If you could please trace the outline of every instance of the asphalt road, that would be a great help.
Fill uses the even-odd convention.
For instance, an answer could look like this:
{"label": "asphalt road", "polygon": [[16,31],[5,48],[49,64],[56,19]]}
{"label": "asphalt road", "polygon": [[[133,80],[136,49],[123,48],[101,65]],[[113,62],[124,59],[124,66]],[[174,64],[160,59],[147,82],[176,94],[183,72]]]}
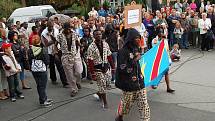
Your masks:
{"label": "asphalt road", "polygon": [[[166,93],[166,88],[165,83],[162,82],[156,90],[148,89],[148,98],[151,111],[151,121],[215,121],[215,55],[215,51],[201,53],[197,50],[184,50],[182,53],[182,58],[180,62],[173,63],[170,70],[171,76],[170,76],[172,88],[176,90],[175,94],[170,94]],[[17,100],[17,102],[13,103],[8,100],[6,101],[0,101],[0,121],[114,121],[121,93],[121,91],[117,89],[113,89],[108,92],[109,109],[107,110],[102,109],[102,104],[93,98],[92,94],[96,92],[96,84],[92,85],[86,82],[83,83],[83,88],[76,97],[72,98],[69,95],[69,90],[62,88],[62,84],[56,85],[52,85],[49,80],[48,87],[48,97],[54,99],[55,102],[53,106],[49,108],[40,108],[38,104],[38,97],[34,80],[33,79],[31,73],[27,72],[27,78],[33,90],[22,90],[25,96],[25,100]],[[129,115],[125,117],[125,121],[139,121],[139,113],[135,104]]]}

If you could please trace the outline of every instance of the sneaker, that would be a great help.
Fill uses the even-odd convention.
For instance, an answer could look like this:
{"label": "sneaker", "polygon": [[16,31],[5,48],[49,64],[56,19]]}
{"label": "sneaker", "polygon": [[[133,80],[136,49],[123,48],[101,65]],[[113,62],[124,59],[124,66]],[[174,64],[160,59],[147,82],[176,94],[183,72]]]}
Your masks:
{"label": "sneaker", "polygon": [[17,97],[21,99],[24,99],[24,95],[18,95]]}
{"label": "sneaker", "polygon": [[40,104],[41,106],[46,108],[52,106],[52,103],[51,103],[47,101],[46,101],[42,104]]}
{"label": "sneaker", "polygon": [[16,98],[12,97],[14,98],[11,98],[11,102],[16,102]]}
{"label": "sneaker", "polygon": [[47,99],[46,101],[51,103],[55,102],[51,99]]}
{"label": "sneaker", "polygon": [[209,49],[208,52],[211,52],[212,50],[213,49]]}
{"label": "sneaker", "polygon": [[93,96],[97,101],[101,101],[98,95],[97,94],[93,94]]}
{"label": "sneaker", "polygon": [[106,109],[108,109],[108,104],[103,104],[103,108]]}

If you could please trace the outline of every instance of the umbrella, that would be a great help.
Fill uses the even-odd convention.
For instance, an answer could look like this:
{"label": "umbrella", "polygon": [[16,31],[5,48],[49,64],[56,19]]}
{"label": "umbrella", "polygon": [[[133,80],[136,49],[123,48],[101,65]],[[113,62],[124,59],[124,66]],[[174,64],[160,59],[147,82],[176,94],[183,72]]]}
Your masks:
{"label": "umbrella", "polygon": [[54,20],[55,17],[57,17],[59,21],[59,22],[64,23],[69,22],[71,18],[69,16],[62,14],[54,14],[56,15],[52,15],[49,19],[50,20]]}

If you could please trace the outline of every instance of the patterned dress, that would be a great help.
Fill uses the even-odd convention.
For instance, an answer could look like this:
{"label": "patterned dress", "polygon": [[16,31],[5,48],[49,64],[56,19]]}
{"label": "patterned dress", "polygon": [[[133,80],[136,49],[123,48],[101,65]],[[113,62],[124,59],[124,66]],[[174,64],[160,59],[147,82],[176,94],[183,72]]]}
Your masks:
{"label": "patterned dress", "polygon": [[[106,57],[111,56],[112,53],[111,52],[108,44],[104,41],[103,42],[103,55],[100,55],[99,49],[98,48],[95,42],[92,42],[88,49],[87,53],[88,57],[87,55],[88,60],[93,60],[95,66],[102,64],[108,64],[109,62],[108,63],[108,58]],[[100,70],[95,69],[95,72],[97,84],[99,93],[105,93],[106,91],[106,87],[107,83],[109,83],[111,79],[111,73],[110,69],[105,73],[101,72],[102,70],[98,71]]]}

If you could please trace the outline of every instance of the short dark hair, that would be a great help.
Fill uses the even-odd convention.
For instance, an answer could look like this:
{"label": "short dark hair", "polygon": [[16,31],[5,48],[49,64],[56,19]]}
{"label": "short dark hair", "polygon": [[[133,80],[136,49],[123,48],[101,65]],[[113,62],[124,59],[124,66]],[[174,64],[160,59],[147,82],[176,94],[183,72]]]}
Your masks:
{"label": "short dark hair", "polygon": [[32,27],[32,31],[35,31],[37,28],[38,27],[34,26]]}
{"label": "short dark hair", "polygon": [[102,30],[97,29],[93,31],[93,35],[95,35],[96,31],[97,32]]}

